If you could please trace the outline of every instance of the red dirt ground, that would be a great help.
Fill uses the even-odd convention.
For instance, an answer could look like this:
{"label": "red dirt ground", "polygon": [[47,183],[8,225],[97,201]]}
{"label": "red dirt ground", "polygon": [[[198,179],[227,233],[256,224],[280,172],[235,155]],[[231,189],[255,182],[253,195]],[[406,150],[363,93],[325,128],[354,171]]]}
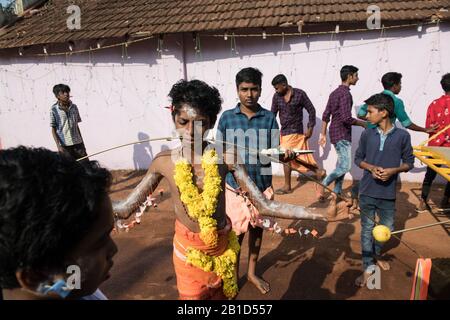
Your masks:
{"label": "red dirt ground", "polygon": [[[360,240],[360,222],[358,217],[351,221],[330,223],[305,221],[279,220],[279,224],[285,227],[316,229],[319,233],[318,237],[280,234],[265,231],[257,270],[271,285],[271,291],[263,296],[252,284],[247,282],[245,276],[248,254],[246,238],[242,247],[240,283],[242,287],[236,300],[295,299],[409,299],[417,254],[392,238],[385,246],[391,259],[391,271],[381,271],[381,289],[356,288],[353,284],[361,269]],[[113,237],[119,249],[112,272],[112,277],[100,287],[110,299],[155,299],[160,300],[177,299],[176,281],[172,261],[172,240],[174,229],[174,215],[169,191],[165,191],[162,197],[158,197],[158,208],[147,209],[141,223],[127,232],[115,233]],[[417,214],[415,210],[420,192],[420,184],[410,183],[403,183],[398,191],[395,230],[441,221],[447,218],[446,215],[429,212]],[[450,229],[439,226],[401,234],[401,239],[425,258],[449,257],[450,249]],[[317,212],[322,212],[325,205],[315,202],[313,182],[303,180],[297,182],[293,177],[293,183],[298,185],[293,193],[276,197],[280,201],[302,205],[313,208]],[[113,200],[123,199],[139,182],[145,173],[141,171],[114,171],[115,182],[111,194]],[[438,203],[439,197],[443,192],[442,185],[434,186],[431,199],[434,203]],[[274,177],[274,187],[279,188],[283,182],[282,177]],[[159,188],[168,190],[166,181],[163,180]],[[345,187],[350,188],[350,181],[345,181]]]}

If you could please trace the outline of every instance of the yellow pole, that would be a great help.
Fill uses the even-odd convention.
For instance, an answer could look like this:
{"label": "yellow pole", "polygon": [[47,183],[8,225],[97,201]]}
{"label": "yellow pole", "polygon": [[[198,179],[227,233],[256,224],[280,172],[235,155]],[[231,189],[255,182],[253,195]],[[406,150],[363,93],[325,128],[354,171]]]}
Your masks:
{"label": "yellow pole", "polygon": [[443,129],[438,132],[428,139],[420,144],[420,146],[424,146],[429,142],[432,140],[433,140],[441,134],[447,130],[450,129],[450,124],[448,125]]}

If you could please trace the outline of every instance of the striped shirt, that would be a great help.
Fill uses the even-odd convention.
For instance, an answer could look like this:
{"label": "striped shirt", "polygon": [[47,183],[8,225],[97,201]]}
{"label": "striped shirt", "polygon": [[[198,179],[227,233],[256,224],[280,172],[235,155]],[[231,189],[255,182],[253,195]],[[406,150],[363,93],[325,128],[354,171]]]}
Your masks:
{"label": "striped shirt", "polygon": [[[271,111],[265,109],[260,106],[255,115],[249,119],[240,109],[240,103],[234,109],[228,110],[223,113],[219,121],[217,132],[217,140],[225,141],[229,143],[238,145],[237,150],[241,158],[249,176],[262,193],[272,185],[271,161],[266,158],[261,158],[258,153],[263,149],[274,148],[279,145],[279,129],[278,124],[274,115]],[[226,178],[226,182],[235,189],[240,188],[230,172]]]}
{"label": "striped shirt", "polygon": [[56,132],[61,142],[62,146],[70,146],[83,143],[81,135],[79,129],[78,124],[81,120],[77,106],[74,104],[70,104],[67,112],[61,109],[58,103],[56,103],[51,107],[50,114],[50,126],[56,129]]}

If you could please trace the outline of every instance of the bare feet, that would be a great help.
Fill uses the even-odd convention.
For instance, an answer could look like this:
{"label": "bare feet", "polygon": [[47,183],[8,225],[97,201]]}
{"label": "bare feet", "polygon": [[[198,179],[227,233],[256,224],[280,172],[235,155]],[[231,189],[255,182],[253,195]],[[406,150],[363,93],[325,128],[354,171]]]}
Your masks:
{"label": "bare feet", "polygon": [[387,261],[382,259],[383,258],[378,258],[377,260],[377,264],[381,269],[385,271],[389,271],[390,269],[390,265]]}
{"label": "bare feet", "polygon": [[352,205],[350,209],[351,212],[355,211],[359,209],[359,205],[358,201],[359,203],[358,199],[352,199]]}
{"label": "bare feet", "polygon": [[322,185],[316,184],[315,185],[316,197],[319,202],[321,202],[325,201],[324,188]]}
{"label": "bare feet", "polygon": [[372,274],[371,272],[364,271],[363,274],[358,277],[355,281],[355,285],[359,287],[363,287],[366,286],[367,282],[369,278]]}
{"label": "bare feet", "polygon": [[317,173],[317,178],[320,182],[321,181],[326,177],[326,171],[324,169],[320,169]]}
{"label": "bare feet", "polygon": [[264,294],[268,293],[270,290],[270,284],[261,278],[255,275],[248,275],[247,278],[250,282],[252,282],[261,293]]}
{"label": "bare feet", "polygon": [[352,204],[350,201],[341,201],[337,202],[337,197],[335,194],[331,194],[332,199],[329,206],[327,210],[327,219],[330,223],[331,222],[349,219],[353,219],[354,215],[350,212],[350,208]]}
{"label": "bare feet", "polygon": [[349,219],[350,220],[354,218],[354,215],[350,213],[345,212],[341,212],[343,213],[338,214],[335,216],[328,216],[327,219],[328,222],[333,222],[345,220]]}

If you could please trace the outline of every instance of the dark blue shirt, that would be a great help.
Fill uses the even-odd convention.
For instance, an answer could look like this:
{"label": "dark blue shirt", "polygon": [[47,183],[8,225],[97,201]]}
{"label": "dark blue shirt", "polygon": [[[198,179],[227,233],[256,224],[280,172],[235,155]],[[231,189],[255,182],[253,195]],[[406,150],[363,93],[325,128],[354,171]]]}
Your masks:
{"label": "dark blue shirt", "polygon": [[[238,145],[237,150],[250,178],[254,181],[257,186],[262,192],[272,185],[272,179],[271,164],[270,160],[264,157],[260,159],[259,152],[264,149],[279,147],[279,127],[274,114],[270,111],[258,106],[259,108],[255,115],[249,119],[240,109],[240,103],[234,109],[228,110],[223,113],[219,121],[216,138],[218,142],[225,141],[228,143],[225,148],[230,148],[232,144]],[[226,178],[226,182],[235,189],[240,188],[230,172]]]}
{"label": "dark blue shirt", "polygon": [[[355,155],[355,164],[359,166],[363,160],[372,165],[379,166],[383,168],[398,168],[402,163],[407,163],[412,170],[414,163],[414,158],[410,135],[407,131],[397,128],[395,128],[385,136],[381,135],[378,128],[368,128],[362,134],[359,141],[359,145]],[[364,170],[363,178],[360,183],[359,190],[360,194],[375,198],[394,200],[396,199],[396,185],[398,174],[392,176],[389,180],[384,182],[373,177],[370,171]]]}

